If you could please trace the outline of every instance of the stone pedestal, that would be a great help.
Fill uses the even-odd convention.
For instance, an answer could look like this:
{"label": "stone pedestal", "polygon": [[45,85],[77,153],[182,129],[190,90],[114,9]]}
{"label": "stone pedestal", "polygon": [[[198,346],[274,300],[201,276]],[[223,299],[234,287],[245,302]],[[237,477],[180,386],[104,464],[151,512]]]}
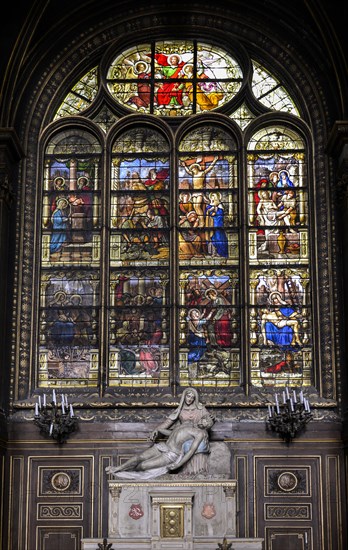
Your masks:
{"label": "stone pedestal", "polygon": [[[225,537],[235,550],[262,550],[262,539],[236,539],[236,480],[225,479],[188,480],[172,475],[167,479],[144,481],[109,481],[109,522],[108,543],[112,543],[115,550],[193,550],[215,550]],[[100,540],[91,539],[82,541],[82,550],[97,550]]]}

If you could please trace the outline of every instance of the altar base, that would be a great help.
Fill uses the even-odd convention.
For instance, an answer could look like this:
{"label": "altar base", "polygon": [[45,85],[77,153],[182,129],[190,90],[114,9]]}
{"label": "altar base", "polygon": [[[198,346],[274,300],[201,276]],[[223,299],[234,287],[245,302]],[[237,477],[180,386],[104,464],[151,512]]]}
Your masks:
{"label": "altar base", "polygon": [[[225,479],[187,480],[171,474],[168,479],[144,481],[109,480],[109,494],[108,543],[112,544],[112,550],[215,550],[225,537],[234,550],[262,550],[262,539],[236,539],[236,480]],[[82,550],[96,550],[101,540],[85,538],[82,542]]]}
{"label": "altar base", "polygon": [[[173,550],[185,550],[190,547],[194,550],[218,550],[218,544],[222,544],[222,539],[212,542],[211,539],[207,540],[203,538],[194,540],[191,547],[185,546],[185,541],[179,542],[173,542],[168,546],[158,546],[155,548],[163,548]],[[108,544],[112,544],[111,550],[151,550],[153,547],[150,542],[139,539],[129,539],[120,543],[120,539],[111,539],[107,539]],[[255,538],[251,539],[238,539],[228,538],[227,542],[232,545],[232,550],[262,550],[262,545],[263,539],[259,539]],[[82,550],[98,550],[99,548],[98,544],[102,543],[101,539],[84,539],[82,542]]]}

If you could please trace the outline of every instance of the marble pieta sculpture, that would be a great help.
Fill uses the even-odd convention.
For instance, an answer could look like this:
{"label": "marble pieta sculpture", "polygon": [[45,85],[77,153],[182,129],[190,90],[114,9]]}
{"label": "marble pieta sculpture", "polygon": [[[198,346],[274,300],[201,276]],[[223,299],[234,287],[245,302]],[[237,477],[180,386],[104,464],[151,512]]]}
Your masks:
{"label": "marble pieta sculpture", "polygon": [[[185,469],[185,473],[195,475],[207,472],[210,449],[209,442],[209,431],[215,421],[214,416],[208,412],[204,405],[200,402],[197,390],[193,388],[186,388],[183,393],[178,407],[173,413],[150,434],[149,440],[153,443],[148,449],[132,457],[124,463],[116,467],[107,467],[106,472],[121,479],[151,479],[171,472],[178,473]],[[160,437],[166,436],[165,440],[155,441]]]}

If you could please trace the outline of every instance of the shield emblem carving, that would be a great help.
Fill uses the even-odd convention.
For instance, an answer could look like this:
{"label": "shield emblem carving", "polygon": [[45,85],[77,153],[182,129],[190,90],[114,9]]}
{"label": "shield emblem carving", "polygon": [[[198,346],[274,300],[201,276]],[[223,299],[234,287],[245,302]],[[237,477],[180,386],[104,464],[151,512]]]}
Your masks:
{"label": "shield emblem carving", "polygon": [[140,504],[132,504],[129,511],[129,515],[132,519],[137,520],[141,518],[144,514],[143,510]]}
{"label": "shield emblem carving", "polygon": [[211,519],[216,516],[216,512],[215,507],[213,503],[205,503],[203,506],[203,508],[201,514],[204,518],[209,519]]}

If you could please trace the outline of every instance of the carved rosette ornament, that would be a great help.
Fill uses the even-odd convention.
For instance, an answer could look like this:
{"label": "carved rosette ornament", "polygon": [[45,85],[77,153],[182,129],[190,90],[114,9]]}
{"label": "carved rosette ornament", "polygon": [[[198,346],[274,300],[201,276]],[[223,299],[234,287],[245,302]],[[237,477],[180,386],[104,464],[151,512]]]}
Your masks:
{"label": "carved rosette ornament", "polygon": [[309,491],[308,482],[308,474],[305,470],[301,469],[289,471],[290,470],[272,470],[269,472],[268,483],[269,495],[280,495],[286,493],[290,494],[290,493],[303,495],[307,495]]}
{"label": "carved rosette ornament", "polygon": [[71,484],[71,477],[65,472],[59,472],[55,474],[54,474],[51,480],[51,484],[54,490],[59,492],[63,492],[68,490]]}
{"label": "carved rosette ornament", "polygon": [[279,476],[277,481],[278,485],[282,491],[289,492],[294,491],[298,484],[298,480],[296,476],[291,472],[284,472],[279,475]]}

